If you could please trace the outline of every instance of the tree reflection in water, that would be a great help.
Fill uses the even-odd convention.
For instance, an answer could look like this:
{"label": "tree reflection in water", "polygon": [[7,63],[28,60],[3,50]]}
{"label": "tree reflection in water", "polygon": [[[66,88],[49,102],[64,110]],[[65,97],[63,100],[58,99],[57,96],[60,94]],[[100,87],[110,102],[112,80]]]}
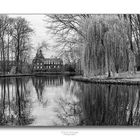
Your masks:
{"label": "tree reflection in water", "polygon": [[54,110],[55,111],[58,118],[59,119],[59,123],[57,122],[55,122],[55,125],[62,126],[72,126],[79,125],[80,123],[80,118],[82,111],[80,107],[79,100],[76,96],[79,92],[79,88],[77,83],[76,85],[74,82],[67,82],[65,85],[65,89],[64,94],[59,94],[59,97],[58,95],[55,101],[56,101],[56,106]]}
{"label": "tree reflection in water", "polygon": [[140,125],[140,86],[113,85],[109,85],[85,83],[72,81],[68,77],[58,76],[47,76],[45,77],[7,78],[1,78],[0,81],[0,126],[22,126],[26,125],[43,126],[41,125],[50,126],[84,126],[109,126],[116,125],[120,126],[131,125]]}
{"label": "tree reflection in water", "polygon": [[60,126],[80,126],[84,125],[89,126],[95,126],[102,125],[106,126],[117,125],[139,125],[140,123],[140,87],[136,86],[116,85],[91,84],[76,82],[68,80],[64,82],[63,92],[60,94],[56,95],[55,101],[56,105],[54,110],[58,119],[54,123],[55,125]]}
{"label": "tree reflection in water", "polygon": [[136,86],[107,85],[91,84],[86,84],[80,83],[80,86],[82,90],[81,94],[79,97],[81,102],[81,106],[84,116],[83,115],[85,125],[133,125],[139,125],[140,123],[140,88]]}
{"label": "tree reflection in water", "polygon": [[26,84],[28,79],[20,78],[16,78],[12,79],[12,80],[8,78],[3,78],[5,79],[0,79],[0,95],[1,93],[0,102],[0,125],[3,126],[13,126],[17,125],[19,126],[23,125],[27,125],[31,123],[32,123],[33,119],[30,115],[30,109],[31,104],[29,99],[28,98],[28,97],[30,93],[26,88],[27,86]]}

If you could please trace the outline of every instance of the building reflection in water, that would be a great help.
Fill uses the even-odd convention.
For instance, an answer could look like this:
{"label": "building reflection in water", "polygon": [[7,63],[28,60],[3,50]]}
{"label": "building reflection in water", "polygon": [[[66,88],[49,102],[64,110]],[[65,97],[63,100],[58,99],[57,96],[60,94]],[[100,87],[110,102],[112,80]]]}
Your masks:
{"label": "building reflection in water", "polygon": [[53,121],[56,119],[55,114],[53,110],[53,108],[55,105],[55,103],[54,98],[59,94],[63,92],[63,86],[65,82],[64,76],[58,75],[50,75],[52,76],[38,77],[32,77],[33,89],[34,87],[35,92],[37,95],[37,100],[35,99],[36,97],[33,97],[33,95],[31,101],[34,98],[32,112],[33,116],[35,116],[35,120],[32,125],[35,126],[51,126],[53,125]]}
{"label": "building reflection in water", "polygon": [[43,98],[42,99],[43,95],[45,86],[46,87],[53,87],[51,88],[63,85],[63,76],[51,75],[53,76],[49,76],[41,77],[43,76],[39,77],[32,77],[32,81],[33,85],[35,88],[37,95],[39,101],[42,102]]}

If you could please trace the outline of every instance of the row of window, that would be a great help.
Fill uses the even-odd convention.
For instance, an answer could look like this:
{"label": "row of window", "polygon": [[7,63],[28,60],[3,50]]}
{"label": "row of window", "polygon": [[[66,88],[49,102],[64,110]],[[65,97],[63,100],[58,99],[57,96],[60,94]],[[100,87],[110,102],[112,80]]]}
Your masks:
{"label": "row of window", "polygon": [[39,65],[41,66],[46,65],[63,65],[61,64],[48,64],[38,63],[36,65],[40,66]]}
{"label": "row of window", "polygon": [[[48,64],[62,64],[62,62],[53,62],[49,61],[51,62],[40,63],[42,62],[37,62],[37,65],[41,65]],[[34,63],[35,63],[35,62],[34,61]]]}
{"label": "row of window", "polygon": [[48,69],[55,68],[60,68],[59,64],[58,66],[53,65],[55,66],[44,66],[46,67],[40,66],[34,66],[34,69],[40,69],[44,68]]}
{"label": "row of window", "polygon": [[46,62],[43,64],[62,64],[62,62]]}

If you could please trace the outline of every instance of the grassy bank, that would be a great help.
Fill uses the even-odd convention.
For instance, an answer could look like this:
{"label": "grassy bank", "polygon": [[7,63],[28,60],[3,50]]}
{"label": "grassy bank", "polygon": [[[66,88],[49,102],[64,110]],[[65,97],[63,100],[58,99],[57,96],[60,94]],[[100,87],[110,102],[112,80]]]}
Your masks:
{"label": "grassy bank", "polygon": [[76,76],[71,77],[72,80],[84,82],[88,83],[86,82],[101,84],[119,84],[124,85],[122,84],[129,85],[140,85],[140,72],[138,72],[135,74],[133,74],[133,75],[126,72],[127,73],[120,73],[118,76],[114,77],[106,78],[108,77],[93,77],[89,78],[91,77]]}

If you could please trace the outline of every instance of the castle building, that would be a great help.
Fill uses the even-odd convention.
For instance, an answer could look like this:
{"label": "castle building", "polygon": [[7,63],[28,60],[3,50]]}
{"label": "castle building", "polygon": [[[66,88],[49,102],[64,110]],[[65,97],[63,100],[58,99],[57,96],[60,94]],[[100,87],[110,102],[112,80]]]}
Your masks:
{"label": "castle building", "polygon": [[36,54],[36,55],[32,62],[32,71],[35,72],[62,72],[63,70],[63,63],[62,59],[58,58],[44,58],[43,53],[42,55],[42,50],[39,50]]}

